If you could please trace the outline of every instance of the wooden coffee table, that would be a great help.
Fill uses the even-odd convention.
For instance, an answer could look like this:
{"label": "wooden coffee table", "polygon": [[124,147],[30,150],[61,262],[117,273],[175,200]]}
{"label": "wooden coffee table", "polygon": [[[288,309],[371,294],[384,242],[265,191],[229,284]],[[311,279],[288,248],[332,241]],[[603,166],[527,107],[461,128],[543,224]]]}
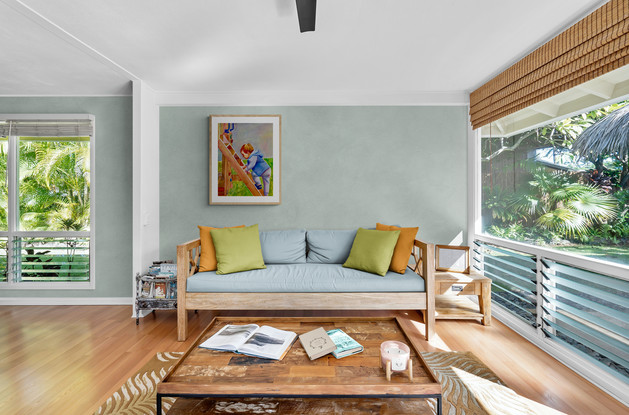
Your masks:
{"label": "wooden coffee table", "polygon": [[[358,317],[288,318],[216,317],[157,386],[157,414],[161,413],[162,397],[204,398],[240,398],[244,400],[276,398],[313,400],[346,400],[363,399],[367,401],[382,400],[404,404],[407,400],[431,398],[436,398],[437,414],[441,414],[441,386],[428,370],[415,344],[422,336],[411,331],[413,324],[410,320],[395,317],[373,318]],[[364,346],[364,352],[340,359],[328,355],[313,361],[309,360],[298,339],[281,361],[255,358],[227,352],[221,352],[200,348],[199,344],[215,333],[226,324],[247,324],[268,325],[301,334],[322,326],[327,330],[339,327]],[[387,381],[380,362],[380,344],[388,340],[402,341],[411,346],[411,358],[413,362],[413,381],[404,373],[394,373],[391,381]]]}

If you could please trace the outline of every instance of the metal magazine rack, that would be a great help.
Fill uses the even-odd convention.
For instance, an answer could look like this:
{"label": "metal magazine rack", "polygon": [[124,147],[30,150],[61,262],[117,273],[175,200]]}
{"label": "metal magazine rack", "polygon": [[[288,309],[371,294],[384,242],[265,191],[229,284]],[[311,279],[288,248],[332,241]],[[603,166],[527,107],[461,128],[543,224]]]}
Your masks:
{"label": "metal magazine rack", "polygon": [[140,311],[149,310],[154,313],[157,310],[173,310],[177,308],[176,265],[171,263],[163,263],[150,266],[148,274],[141,275],[136,273],[136,297],[135,301],[136,321],[137,326],[139,323]]}

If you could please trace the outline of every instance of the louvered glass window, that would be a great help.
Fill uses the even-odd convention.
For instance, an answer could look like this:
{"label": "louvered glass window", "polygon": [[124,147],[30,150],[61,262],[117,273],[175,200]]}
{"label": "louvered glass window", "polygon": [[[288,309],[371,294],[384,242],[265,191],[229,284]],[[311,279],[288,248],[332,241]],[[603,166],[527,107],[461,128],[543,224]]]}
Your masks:
{"label": "louvered glass window", "polygon": [[578,353],[606,370],[620,375],[629,381],[629,281],[611,277],[588,271],[542,258],[543,292],[543,308],[542,329],[547,336]]}
{"label": "louvered glass window", "polygon": [[474,268],[492,280],[492,300],[507,309],[515,316],[532,325],[536,324],[537,314],[536,307],[536,258],[528,254],[476,241],[474,252]]}

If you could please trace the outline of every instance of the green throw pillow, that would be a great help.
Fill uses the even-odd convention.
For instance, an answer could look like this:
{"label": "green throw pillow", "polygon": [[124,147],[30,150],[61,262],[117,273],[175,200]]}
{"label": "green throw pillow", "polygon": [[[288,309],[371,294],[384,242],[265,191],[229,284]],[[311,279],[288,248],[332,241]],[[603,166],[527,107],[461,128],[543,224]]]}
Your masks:
{"label": "green throw pillow", "polygon": [[241,228],[232,228],[212,229],[210,232],[216,250],[217,268],[216,274],[227,274],[237,272],[266,268],[262,254],[258,226],[257,224],[252,226]]}
{"label": "green throw pillow", "polygon": [[348,258],[343,267],[356,269],[376,274],[383,276],[387,273],[400,232],[398,231],[367,230],[359,227]]}

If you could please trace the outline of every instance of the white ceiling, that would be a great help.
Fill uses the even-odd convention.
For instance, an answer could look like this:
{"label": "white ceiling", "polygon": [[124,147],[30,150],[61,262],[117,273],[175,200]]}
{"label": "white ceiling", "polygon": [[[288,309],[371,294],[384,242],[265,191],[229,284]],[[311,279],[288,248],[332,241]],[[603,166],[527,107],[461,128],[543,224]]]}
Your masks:
{"label": "white ceiling", "polygon": [[404,92],[469,92],[605,2],[601,0],[389,0],[318,0],[316,32],[299,33],[294,0],[0,0],[0,95],[117,95],[130,93],[129,80],[140,79],[158,92],[264,92],[303,91]]}

